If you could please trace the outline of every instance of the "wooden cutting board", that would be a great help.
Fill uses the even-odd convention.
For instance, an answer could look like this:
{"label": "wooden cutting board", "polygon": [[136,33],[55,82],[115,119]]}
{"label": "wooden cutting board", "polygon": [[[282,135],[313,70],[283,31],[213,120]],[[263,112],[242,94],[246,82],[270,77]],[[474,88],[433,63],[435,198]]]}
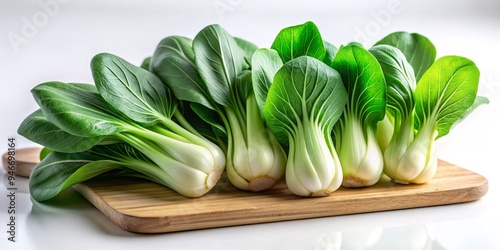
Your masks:
{"label": "wooden cutting board", "polygon": [[235,189],[226,179],[222,179],[212,191],[200,198],[186,198],[161,185],[137,179],[123,179],[104,182],[91,181],[74,186],[78,191],[114,222],[125,230],[143,233],[157,233],[271,222],[341,215],[412,208],[467,202],[476,200],[486,194],[488,189],[488,180],[482,176],[444,161],[440,161],[436,175],[429,183],[418,185],[402,185],[391,182],[387,177],[383,177],[375,186],[353,189],[341,188],[328,197],[314,198],[306,198],[293,195],[286,187],[284,182],[263,193],[253,193]]}

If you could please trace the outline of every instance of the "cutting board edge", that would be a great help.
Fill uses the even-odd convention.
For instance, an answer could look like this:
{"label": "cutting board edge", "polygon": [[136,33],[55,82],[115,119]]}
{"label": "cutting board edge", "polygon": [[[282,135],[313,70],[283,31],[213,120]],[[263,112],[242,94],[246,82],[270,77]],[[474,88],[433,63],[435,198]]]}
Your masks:
{"label": "cutting board edge", "polygon": [[[166,216],[158,217],[140,217],[124,213],[114,209],[90,188],[84,184],[75,185],[75,189],[80,193],[97,208],[121,228],[128,231],[138,233],[163,233],[203,229],[255,224],[284,221],[307,219],[366,213],[398,210],[416,208],[456,204],[475,201],[487,194],[489,186],[487,179],[483,176],[468,170],[467,170],[482,179],[474,185],[463,188],[440,190],[431,194],[451,198],[441,199],[436,199],[432,202],[426,201],[431,198],[429,192],[416,195],[420,198],[417,203],[414,198],[402,203],[400,199],[398,204],[393,206],[381,206],[375,209],[363,209],[362,203],[377,203],[384,204],[389,203],[397,198],[377,197],[370,199],[365,199],[353,206],[359,208],[352,211],[343,211],[339,212],[331,211],[323,211],[312,213],[288,214],[284,212],[286,207],[280,209],[279,205],[270,212],[278,212],[278,214],[273,214],[266,216],[259,216],[252,218],[234,216],[244,214],[242,211],[249,212],[244,209],[236,211],[231,211],[225,214],[226,218],[230,218],[230,220],[198,221],[194,223],[184,223],[191,219],[186,216],[179,216],[178,218]],[[341,205],[346,202],[326,202],[326,204],[333,205]],[[317,201],[321,201],[321,198],[303,198]],[[224,213],[220,211],[216,213]],[[384,202],[376,201],[383,200]]]}
{"label": "cutting board edge", "polygon": [[143,218],[135,216],[122,213],[114,209],[106,202],[96,193],[88,186],[83,183],[81,183],[73,186],[74,189],[83,196],[109,219],[119,226],[121,228],[129,232],[142,233],[140,229],[137,229],[134,222],[136,221],[145,222],[152,219],[157,220],[157,217],[152,218]]}

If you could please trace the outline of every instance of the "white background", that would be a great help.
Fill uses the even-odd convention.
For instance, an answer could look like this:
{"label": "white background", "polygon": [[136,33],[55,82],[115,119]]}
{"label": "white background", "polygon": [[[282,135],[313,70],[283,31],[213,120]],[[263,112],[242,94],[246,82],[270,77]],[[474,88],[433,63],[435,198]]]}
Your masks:
{"label": "white background", "polygon": [[490,98],[490,105],[481,107],[443,139],[438,141],[438,154],[440,158],[474,171],[488,178],[490,190],[486,196],[476,202],[457,205],[257,225],[148,236],[133,234],[121,230],[77,194],[66,194],[69,201],[32,205],[27,193],[26,180],[19,180],[18,184],[25,187],[25,193],[18,193],[18,242],[11,244],[6,241],[5,226],[7,222],[5,189],[0,185],[0,249],[207,249],[311,249],[338,244],[342,238],[342,249],[362,249],[355,246],[374,245],[373,249],[410,249],[407,242],[415,242],[415,249],[423,249],[423,242],[430,239],[435,248],[440,246],[449,249],[500,249],[498,242],[500,217],[496,213],[500,207],[494,201],[499,194],[498,145],[500,74],[500,2],[494,0],[432,1],[401,0],[351,1],[303,0],[284,1],[254,0],[165,1],[29,0],[0,0],[0,151],[7,151],[7,137],[17,136],[18,148],[34,145],[17,135],[16,130],[22,119],[38,108],[29,91],[36,85],[45,81],[92,82],[89,66],[90,59],[97,53],[106,52],[115,54],[137,64],[152,53],[160,39],[170,35],[181,35],[191,37],[208,24],[219,23],[233,35],[247,39],[262,47],[269,47],[280,29],[310,20],[316,23],[325,39],[338,46],[355,40],[369,46],[391,32],[403,30],[420,33],[430,38],[437,48],[438,56],[454,54],[467,57],[475,61],[481,71],[480,94]]}

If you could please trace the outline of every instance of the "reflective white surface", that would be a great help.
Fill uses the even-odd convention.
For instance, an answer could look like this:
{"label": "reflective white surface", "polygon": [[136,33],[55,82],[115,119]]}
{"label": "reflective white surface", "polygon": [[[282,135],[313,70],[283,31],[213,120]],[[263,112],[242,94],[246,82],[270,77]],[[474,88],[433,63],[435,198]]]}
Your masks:
{"label": "reflective white surface", "polygon": [[[447,136],[438,142],[438,154],[440,158],[478,173],[489,179],[489,192],[477,202],[453,205],[334,217],[153,235],[143,235],[126,232],[114,224],[72,189],[49,203],[33,203],[29,197],[26,179],[18,179],[16,183],[18,188],[16,212],[17,243],[7,242],[8,202],[4,171],[0,171],[2,178],[0,189],[0,249],[267,249],[500,249],[500,218],[497,198],[500,194],[498,160],[500,136],[498,130],[500,126],[499,111],[500,74],[498,59],[500,55],[500,1],[414,1],[410,0],[344,1],[265,1],[261,0],[159,1],[107,1],[59,0],[21,1],[1,0],[0,5],[0,69],[1,75],[0,108],[0,151],[5,152],[7,148],[7,137],[16,136],[17,127],[26,115],[38,108],[28,91],[38,83],[54,80],[69,82],[91,82],[89,63],[92,56],[100,52],[111,52],[137,64],[153,52],[156,45],[163,37],[176,34],[192,37],[207,24],[219,23],[232,34],[249,40],[262,47],[269,47],[280,28],[312,20],[317,24],[325,39],[337,45],[355,40],[369,46],[390,32],[402,30],[424,34],[437,46],[438,56],[453,54],[465,56],[475,61],[481,71],[480,93],[490,98],[490,105],[481,107]],[[17,135],[18,148],[34,145]]]}

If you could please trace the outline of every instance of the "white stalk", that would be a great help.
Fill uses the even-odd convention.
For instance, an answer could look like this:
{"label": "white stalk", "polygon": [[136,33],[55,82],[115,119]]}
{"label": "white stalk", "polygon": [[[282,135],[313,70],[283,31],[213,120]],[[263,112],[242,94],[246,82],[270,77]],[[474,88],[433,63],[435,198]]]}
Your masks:
{"label": "white stalk", "polygon": [[342,181],[342,169],[339,160],[335,151],[330,149],[322,129],[316,124],[312,124],[308,121],[304,121],[302,124],[298,123],[298,133],[290,141],[290,145],[288,162],[286,166],[286,182],[289,189],[292,193],[301,196],[326,196],[339,188]]}
{"label": "white stalk", "polygon": [[382,153],[376,139],[375,134],[372,128],[368,127],[364,130],[361,122],[352,115],[347,117],[345,120],[344,128],[342,132],[342,142],[340,146],[339,156],[343,171],[344,179],[342,185],[346,187],[361,187],[373,185],[380,179],[384,165]]}
{"label": "white stalk", "polygon": [[[230,145],[230,149],[227,167],[228,173],[228,177],[232,184],[241,189],[253,191],[260,191],[268,189],[275,185],[280,178],[285,174],[286,154],[274,136],[264,127],[264,123],[260,115],[254,95],[247,97],[246,124],[240,124],[232,112],[227,112],[232,134],[232,142]],[[246,129],[246,133],[241,132],[242,129]]]}
{"label": "white stalk", "polygon": [[[389,147],[386,153],[386,167],[385,173],[396,182],[405,184],[410,183],[424,183],[430,180],[434,175],[437,168],[437,157],[435,147],[435,141],[437,134],[435,127],[435,122],[432,120],[427,120],[418,132],[412,141],[408,131],[403,131],[406,129],[411,129],[413,134],[413,126],[403,125],[401,132],[401,138],[399,143],[395,139],[393,150],[389,151]],[[402,148],[397,149],[398,146]]]}
{"label": "white stalk", "polygon": [[[131,134],[117,134],[121,139],[136,148],[148,157],[157,165],[158,169],[143,169],[139,172],[148,173],[155,173],[156,181],[161,180],[162,184],[187,197],[198,197],[204,195],[214,187],[223,172],[223,169],[216,167],[213,160],[206,161],[204,166],[198,166],[194,167],[176,159],[165,153],[161,147],[147,139],[141,139]],[[193,159],[200,157],[204,158],[207,150],[199,146],[191,148],[191,154]],[[189,161],[190,162],[196,162],[199,160]]]}

